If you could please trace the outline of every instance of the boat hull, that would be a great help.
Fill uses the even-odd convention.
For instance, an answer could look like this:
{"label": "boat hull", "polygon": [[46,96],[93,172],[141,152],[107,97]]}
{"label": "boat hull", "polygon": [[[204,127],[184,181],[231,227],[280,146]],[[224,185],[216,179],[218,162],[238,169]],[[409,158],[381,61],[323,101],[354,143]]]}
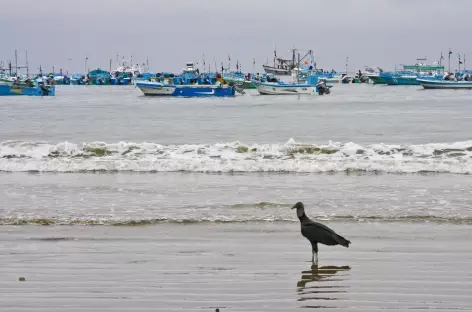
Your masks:
{"label": "boat hull", "polygon": [[255,85],[258,91],[261,95],[302,95],[300,94],[307,95],[316,95],[317,91],[315,86],[303,85],[281,85],[275,84],[266,83],[262,84]]}
{"label": "boat hull", "polygon": [[368,75],[369,79],[371,80],[373,84],[387,84],[386,80],[382,77],[381,77],[378,75]]}
{"label": "boat hull", "polygon": [[453,81],[437,80],[421,79],[417,79],[418,83],[420,83],[424,89],[472,89],[472,82],[470,81]]}
{"label": "boat hull", "polygon": [[392,76],[394,77],[384,77],[385,80],[387,85],[419,85],[421,84],[417,81],[417,77],[416,76],[406,77],[398,77]]}
{"label": "boat hull", "polygon": [[136,85],[146,96],[167,96],[190,97],[231,97],[235,96],[235,89],[230,86],[204,85],[165,85],[161,83],[145,82],[137,82]]}
{"label": "boat hull", "polygon": [[16,96],[20,95],[27,96],[55,96],[55,86],[48,86],[47,90],[40,87],[18,87],[0,84],[0,96]]}
{"label": "boat hull", "polygon": [[229,83],[233,83],[239,86],[243,89],[256,89],[256,87],[251,81],[240,79],[228,77],[224,77],[224,80],[228,82]]}
{"label": "boat hull", "polygon": [[110,79],[110,84],[113,85],[131,85],[132,83],[132,79],[130,78],[117,78],[113,77],[111,78]]}

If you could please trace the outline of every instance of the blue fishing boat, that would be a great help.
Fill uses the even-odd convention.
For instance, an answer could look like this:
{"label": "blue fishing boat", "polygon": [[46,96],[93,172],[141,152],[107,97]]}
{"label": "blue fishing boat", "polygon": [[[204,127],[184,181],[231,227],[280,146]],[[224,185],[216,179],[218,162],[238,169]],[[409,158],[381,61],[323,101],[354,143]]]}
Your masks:
{"label": "blue fishing boat", "polygon": [[155,74],[151,72],[143,72],[145,73],[141,73],[135,78],[135,82],[140,81],[150,81],[157,76]]}
{"label": "blue fishing boat", "polygon": [[169,96],[192,97],[231,97],[235,96],[235,88],[231,86],[218,83],[213,84],[199,79],[196,83],[190,84],[186,82],[183,78],[178,76],[173,78],[169,81],[167,80],[149,81],[141,80],[136,82],[136,86],[147,96]]}
{"label": "blue fishing boat", "polygon": [[70,85],[71,83],[71,78],[66,75],[60,74],[60,73],[58,74],[53,74],[47,75],[53,80],[54,84],[59,85]]}
{"label": "blue fishing boat", "polygon": [[224,84],[221,75],[213,73],[208,73],[200,74],[198,70],[194,68],[193,63],[189,62],[181,75],[167,74],[169,73],[156,74],[156,78],[151,81],[143,81],[145,80],[136,81],[136,86],[147,96],[168,96],[191,97],[231,97],[235,96],[236,87]]}
{"label": "blue fishing boat", "polygon": [[16,96],[20,95],[29,96],[55,96],[55,86],[35,82],[35,81],[30,80],[26,82],[16,82],[10,85],[5,83],[0,83],[0,96]]}
{"label": "blue fishing boat", "polygon": [[379,77],[385,81],[387,85],[419,85],[418,80],[417,82],[418,75],[417,73],[410,71],[398,71],[394,72],[384,72],[379,74]]}
{"label": "blue fishing boat", "polygon": [[132,73],[126,72],[113,72],[111,77],[110,80],[111,85],[131,85],[132,83],[133,76]]}
{"label": "blue fishing boat", "polygon": [[89,81],[89,84],[94,85],[110,85],[110,80],[111,76],[109,72],[102,70],[99,68],[93,70],[88,73],[87,77]]}
{"label": "blue fishing boat", "polygon": [[70,83],[73,85],[85,85],[89,84],[89,80],[86,75],[78,73],[74,73],[72,76],[71,81]]}
{"label": "blue fishing boat", "polygon": [[223,77],[224,80],[231,84],[235,84],[243,89],[256,89],[256,87],[251,81],[251,77],[255,77],[257,74],[250,73],[244,74],[246,73],[239,72],[235,71],[237,72],[229,72],[224,74]]}
{"label": "blue fishing boat", "polygon": [[417,78],[418,83],[425,89],[472,89],[472,73],[468,72],[467,70],[462,73],[447,73],[442,77],[421,77]]}
{"label": "blue fishing boat", "polygon": [[[414,65],[403,65],[402,70],[393,72],[383,72],[379,74],[379,77],[385,81],[387,85],[421,85],[416,78],[425,77],[442,77],[444,70],[444,66],[438,65],[427,65],[423,63],[417,63]],[[420,60],[426,60],[424,59],[417,59]]]}

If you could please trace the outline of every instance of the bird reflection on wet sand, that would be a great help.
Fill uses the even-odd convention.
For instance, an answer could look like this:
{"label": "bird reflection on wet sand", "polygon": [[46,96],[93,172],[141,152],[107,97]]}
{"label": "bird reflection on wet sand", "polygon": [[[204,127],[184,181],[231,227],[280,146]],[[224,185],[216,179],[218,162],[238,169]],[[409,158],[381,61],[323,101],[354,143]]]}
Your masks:
{"label": "bird reflection on wet sand", "polygon": [[[301,280],[297,282],[297,292],[300,297],[298,301],[304,302],[314,300],[319,300],[319,302],[323,302],[334,301],[339,299],[337,295],[343,293],[347,293],[348,286],[343,283],[350,278],[349,272],[351,268],[348,266],[323,266],[319,267],[312,263],[310,270],[304,271],[301,272]],[[307,308],[332,308],[335,306],[324,304],[316,304],[312,305],[306,304],[300,307]]]}

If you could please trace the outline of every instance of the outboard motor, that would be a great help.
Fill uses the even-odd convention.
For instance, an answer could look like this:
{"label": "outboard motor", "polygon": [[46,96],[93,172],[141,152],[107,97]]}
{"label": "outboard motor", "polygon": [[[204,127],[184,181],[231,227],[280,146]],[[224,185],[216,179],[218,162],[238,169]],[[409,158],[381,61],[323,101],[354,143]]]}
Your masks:
{"label": "outboard motor", "polygon": [[242,95],[245,95],[246,93],[240,85],[235,84],[233,87],[233,89],[237,92]]}
{"label": "outboard motor", "polygon": [[40,87],[41,91],[43,96],[45,96],[49,95],[50,90],[49,86],[47,86],[43,84],[41,84]]}
{"label": "outboard motor", "polygon": [[327,86],[325,81],[324,80],[320,80],[317,84],[316,86],[319,95],[330,94],[330,88]]}

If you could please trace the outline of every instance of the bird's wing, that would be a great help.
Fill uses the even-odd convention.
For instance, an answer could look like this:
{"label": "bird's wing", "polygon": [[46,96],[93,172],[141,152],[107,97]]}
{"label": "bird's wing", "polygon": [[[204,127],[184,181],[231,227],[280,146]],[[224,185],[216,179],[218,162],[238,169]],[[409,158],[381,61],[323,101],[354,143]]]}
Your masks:
{"label": "bird's wing", "polygon": [[351,243],[343,237],[339,235],[333,230],[326,226],[320,223],[309,220],[309,222],[305,222],[302,226],[302,234],[311,241],[316,241],[323,244],[330,245],[334,245],[339,244],[347,247]]}
{"label": "bird's wing", "polygon": [[332,234],[336,234],[335,231],[324,225],[320,223],[313,221],[309,219],[309,222],[304,223],[303,225],[306,226],[311,227],[315,227],[319,229],[321,229]]}
{"label": "bird's wing", "polygon": [[320,223],[309,220],[312,222],[308,223],[302,225],[308,229],[309,228],[310,228],[318,230],[320,232],[324,232],[327,234],[337,234],[334,231],[325,225]]}

